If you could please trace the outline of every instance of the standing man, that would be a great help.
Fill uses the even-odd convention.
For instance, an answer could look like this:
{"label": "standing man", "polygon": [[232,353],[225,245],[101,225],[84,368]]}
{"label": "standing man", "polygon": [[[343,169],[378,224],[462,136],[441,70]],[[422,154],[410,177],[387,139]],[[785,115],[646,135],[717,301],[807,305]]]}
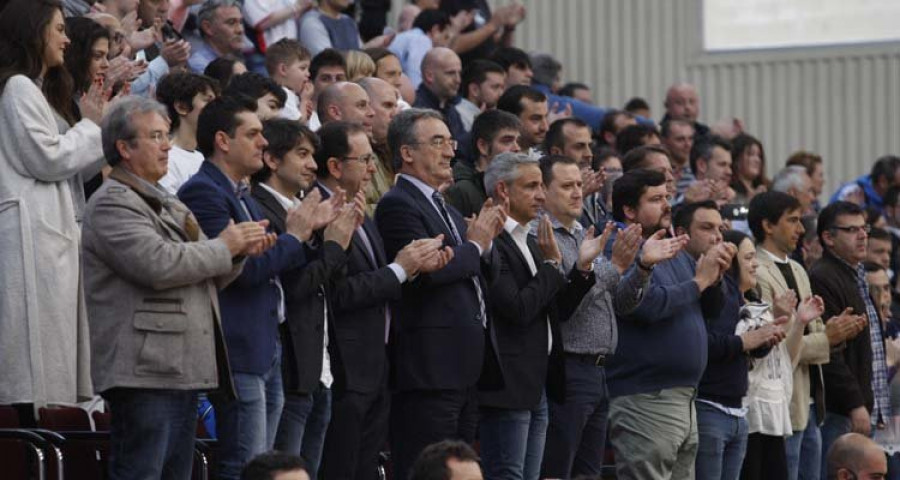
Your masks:
{"label": "standing man", "polygon": [[422,60],[422,82],[416,91],[415,107],[433,109],[443,114],[452,135],[455,140],[463,145],[462,158],[466,156],[468,135],[456,106],[460,102],[461,98],[458,93],[461,81],[462,66],[459,56],[451,49],[444,47],[436,47],[429,51]]}
{"label": "standing man", "polygon": [[[319,202],[319,193],[313,193],[300,207],[289,210],[285,219],[285,233],[279,235],[273,248],[260,257],[250,258],[240,276],[227,288],[220,291],[219,300],[222,306],[223,328],[239,400],[216,403],[217,425],[221,463],[219,471],[222,478],[237,479],[244,465],[257,454],[272,449],[284,399],[281,368],[282,346],[279,335],[279,326],[285,319],[284,294],[279,275],[307,264],[307,249],[304,245],[314,232],[332,221],[338,210],[333,202]],[[196,216],[200,226],[207,235],[217,235],[232,222],[261,221],[264,217],[257,203],[250,196],[244,180],[263,167],[263,150],[267,144],[262,134],[262,125],[255,113],[255,101],[221,97],[209,103],[201,113],[198,123],[198,149],[207,157],[200,169],[179,191],[179,196]]]}
{"label": "standing man", "polygon": [[371,216],[382,196],[393,186],[395,174],[387,145],[387,133],[390,122],[400,111],[399,103],[400,99],[399,92],[389,83],[379,78],[373,77],[366,77],[357,82],[369,96],[370,104],[374,112],[372,123],[371,145],[376,157],[375,172],[365,192],[366,196],[367,213]]}
{"label": "standing man", "polygon": [[402,112],[393,119],[388,132],[389,145],[394,156],[394,166],[401,173],[397,184],[384,196],[376,211],[376,222],[384,241],[387,258],[394,258],[403,247],[413,240],[443,235],[444,245],[452,248],[453,258],[441,271],[420,275],[406,287],[403,300],[395,304],[392,332],[393,372],[396,391],[392,406],[392,448],[396,478],[405,478],[415,458],[425,446],[446,438],[459,438],[471,442],[474,438],[477,422],[476,386],[480,377],[485,386],[502,386],[502,373],[481,374],[485,361],[499,366],[488,334],[490,325],[485,302],[486,288],[481,272],[482,256],[490,254],[493,239],[502,231],[506,215],[490,201],[469,225],[454,208],[447,206],[438,188],[452,179],[450,165],[456,143],[439,112],[414,108]]}
{"label": "standing man", "polygon": [[678,83],[671,86],[667,91],[664,103],[665,111],[665,115],[661,120],[661,124],[673,118],[684,118],[693,124],[695,135],[695,141],[704,140],[711,135],[710,128],[706,125],[699,122],[700,100],[696,89],[693,85],[685,83]]}
{"label": "standing man", "polygon": [[550,155],[561,155],[574,159],[582,172],[582,193],[584,197],[583,221],[585,226],[594,226],[596,230],[601,231],[605,226],[608,216],[609,209],[598,194],[604,184],[605,174],[593,170],[593,141],[590,128],[587,124],[577,118],[569,117],[554,121],[550,126],[544,141],[542,150]]}
{"label": "standing man", "polygon": [[196,425],[198,391],[218,389],[226,397],[234,396],[229,365],[225,354],[216,289],[225,287],[242,271],[244,255],[259,254],[273,241],[265,235],[264,224],[251,221],[227,225],[215,240],[206,238],[190,211],[157,183],[166,173],[169,127],[165,107],[152,100],[131,96],[117,103],[104,118],[102,133],[105,156],[114,170],[87,206],[83,227],[86,297],[91,332],[92,378],[96,390],[108,402],[112,415],[109,472],[112,478],[189,478]]}
{"label": "standing man", "polygon": [[475,60],[462,70],[461,91],[462,98],[456,108],[459,113],[466,131],[471,132],[475,118],[482,113],[496,108],[498,101],[504,90],[505,84],[505,71],[499,64],[486,60]]}
{"label": "standing man", "polygon": [[670,151],[673,172],[676,178],[676,185],[677,195],[682,195],[696,178],[689,164],[691,152],[694,142],[694,127],[691,121],[679,118],[672,118],[661,124],[661,143]]}

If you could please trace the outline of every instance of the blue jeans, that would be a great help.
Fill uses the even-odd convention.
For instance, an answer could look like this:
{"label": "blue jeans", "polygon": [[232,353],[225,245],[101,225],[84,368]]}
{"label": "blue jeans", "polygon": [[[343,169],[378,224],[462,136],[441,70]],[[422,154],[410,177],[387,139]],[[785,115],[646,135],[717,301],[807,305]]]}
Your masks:
{"label": "blue jeans", "polygon": [[233,381],[238,396],[237,400],[216,406],[217,431],[220,453],[219,477],[225,479],[238,479],[244,466],[256,456],[273,448],[276,431],[284,403],[284,397],[281,373],[281,344],[277,343],[270,369],[262,375],[234,372]]}
{"label": "blue jeans", "polygon": [[103,396],[109,404],[111,412],[109,478],[114,480],[127,479],[169,478],[188,479],[191,475],[197,416],[197,391],[150,389],[116,389],[104,392]]}
{"label": "blue jeans", "polygon": [[484,407],[480,408],[480,422],[479,427],[481,456],[485,477],[492,480],[538,480],[544,451],[548,418],[546,395],[542,395],[540,402],[533,410],[512,410]]}
{"label": "blue jeans", "polygon": [[607,429],[609,406],[609,398],[606,382],[605,368],[567,355],[566,361],[566,395],[564,404],[549,400],[549,422],[542,471],[543,476],[547,478],[571,478],[582,475],[592,476],[601,474],[607,437]]}
{"label": "blue jeans", "polygon": [[697,480],[737,480],[740,476],[741,469],[747,446],[747,441],[749,432],[746,418],[732,416],[702,401],[696,401],[698,437],[698,448],[695,466]]}
{"label": "blue jeans", "polygon": [[811,404],[808,422],[804,430],[795,432],[786,439],[786,453],[788,465],[788,480],[819,480],[823,454],[821,433],[817,424],[816,404]]}
{"label": "blue jeans", "polygon": [[827,480],[827,461],[826,454],[831,445],[842,435],[852,431],[852,423],[849,417],[844,416],[830,412],[826,412],[825,418],[821,428],[822,452],[820,476],[822,480]]}
{"label": "blue jeans", "polygon": [[321,461],[325,436],[331,417],[331,406],[332,394],[330,389],[325,387],[320,383],[314,392],[304,395],[288,394],[275,441],[275,446],[277,450],[300,456],[305,460],[307,473],[311,479],[317,478],[318,470]]}

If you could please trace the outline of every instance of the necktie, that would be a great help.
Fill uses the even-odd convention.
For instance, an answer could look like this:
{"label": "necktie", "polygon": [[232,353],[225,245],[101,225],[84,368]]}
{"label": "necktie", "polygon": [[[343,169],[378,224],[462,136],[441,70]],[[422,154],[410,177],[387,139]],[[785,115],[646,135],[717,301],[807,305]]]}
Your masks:
{"label": "necktie", "polygon": [[[442,194],[436,189],[432,195],[432,198],[439,211],[452,233],[456,245],[461,245],[463,242],[461,237],[445,206],[444,200]],[[486,309],[483,294],[479,280],[477,276],[473,276],[472,279],[476,292],[479,304],[480,313],[479,313],[482,325],[486,327]]]}

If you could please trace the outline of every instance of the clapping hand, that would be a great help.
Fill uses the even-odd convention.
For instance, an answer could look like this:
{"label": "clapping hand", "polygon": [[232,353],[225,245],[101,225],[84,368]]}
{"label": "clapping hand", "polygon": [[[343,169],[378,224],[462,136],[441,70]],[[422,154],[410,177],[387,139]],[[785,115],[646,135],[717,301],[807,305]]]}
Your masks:
{"label": "clapping hand", "polygon": [[641,261],[645,267],[649,267],[666,260],[673,258],[678,252],[682,250],[689,240],[687,235],[683,234],[673,238],[665,238],[666,230],[660,229],[652,235],[645,241],[641,250]]}
{"label": "clapping hand", "polygon": [[642,227],[638,224],[631,224],[627,228],[618,230],[617,234],[612,247],[611,263],[613,264],[620,274],[624,273],[633,263],[638,252],[641,248],[642,232]]}
{"label": "clapping hand", "polygon": [[821,316],[824,311],[824,301],[819,295],[813,295],[804,300],[797,308],[797,319],[804,327],[812,320]]}
{"label": "clapping hand", "polygon": [[598,238],[595,234],[593,225],[586,232],[584,238],[579,247],[578,259],[576,264],[578,269],[583,272],[591,270],[593,261],[602,254],[607,243],[609,237],[615,228],[615,224],[608,221],[602,233]]}

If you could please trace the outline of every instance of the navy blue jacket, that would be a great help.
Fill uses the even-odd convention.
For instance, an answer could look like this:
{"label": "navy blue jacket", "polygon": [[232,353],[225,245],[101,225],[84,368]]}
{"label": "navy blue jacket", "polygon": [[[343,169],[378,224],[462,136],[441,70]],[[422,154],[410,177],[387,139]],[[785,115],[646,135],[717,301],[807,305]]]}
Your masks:
{"label": "navy blue jacket", "polygon": [[436,110],[442,114],[453,138],[458,142],[458,145],[455,158],[459,159],[474,158],[470,143],[470,135],[466,130],[456,106],[461,101],[461,97],[458,95],[449,101],[441,108],[439,99],[427,88],[423,82],[418,88],[416,92],[416,97],[413,106],[419,108],[426,108]]}
{"label": "navy blue jacket", "polygon": [[[227,287],[219,292],[219,300],[228,355],[233,371],[260,375],[268,371],[272,364],[278,333],[278,306],[280,298],[274,279],[281,273],[306,264],[306,256],[303,245],[295,236],[283,234],[278,237],[276,245],[261,256],[248,258],[241,275]],[[209,161],[204,161],[198,173],[182,186],[178,193],[179,199],[189,207],[196,217],[201,228],[208,237],[213,238],[228,226],[229,219],[238,223],[250,220],[246,215],[230,181],[220,169]],[[265,218],[255,200],[248,194],[244,199],[253,220],[261,220]]]}

